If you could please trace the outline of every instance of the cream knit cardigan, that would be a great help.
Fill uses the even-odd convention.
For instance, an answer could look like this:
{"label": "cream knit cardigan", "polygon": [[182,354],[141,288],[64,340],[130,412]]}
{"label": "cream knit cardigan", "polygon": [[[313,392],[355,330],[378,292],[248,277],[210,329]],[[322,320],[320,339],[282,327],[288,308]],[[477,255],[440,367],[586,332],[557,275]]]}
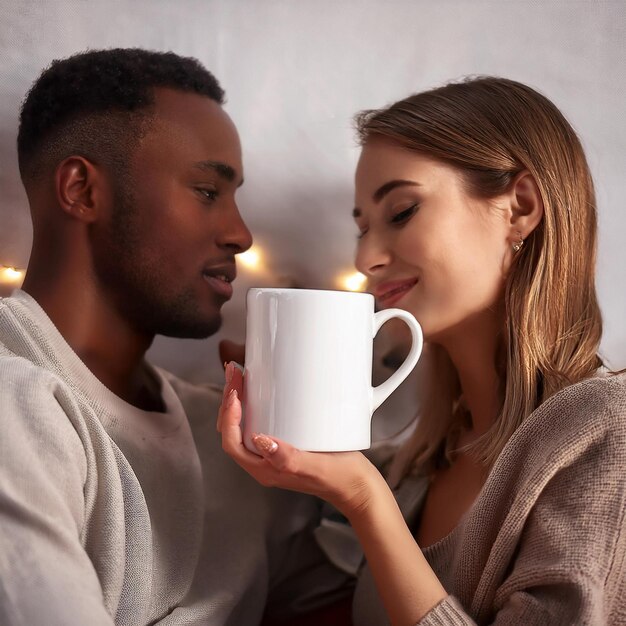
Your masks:
{"label": "cream knit cardigan", "polygon": [[155,371],[167,410],[162,413],[141,411],[114,395],[84,365],[33,298],[21,291],[0,301],[0,626],[256,626],[261,620],[268,594],[285,614],[309,608],[343,582],[337,570],[327,565],[306,529],[317,522],[318,501],[312,497],[260,486],[224,453],[214,425],[221,394],[203,386],[191,385],[161,371]]}

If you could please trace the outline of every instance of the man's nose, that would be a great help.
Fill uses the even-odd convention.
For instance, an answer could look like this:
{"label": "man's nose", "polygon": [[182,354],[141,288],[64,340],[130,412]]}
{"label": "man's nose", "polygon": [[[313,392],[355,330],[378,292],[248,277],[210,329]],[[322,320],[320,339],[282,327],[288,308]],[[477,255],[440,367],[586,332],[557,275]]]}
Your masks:
{"label": "man's nose", "polygon": [[238,254],[247,250],[252,246],[253,238],[251,233],[244,221],[237,207],[234,207],[228,218],[228,222],[222,230],[217,243],[222,247],[231,250],[234,254]]}

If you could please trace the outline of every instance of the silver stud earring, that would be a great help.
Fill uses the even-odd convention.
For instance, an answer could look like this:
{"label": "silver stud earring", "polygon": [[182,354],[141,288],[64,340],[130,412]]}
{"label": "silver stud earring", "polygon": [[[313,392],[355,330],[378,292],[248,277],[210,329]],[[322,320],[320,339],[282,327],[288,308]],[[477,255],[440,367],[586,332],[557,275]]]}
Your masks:
{"label": "silver stud earring", "polygon": [[512,248],[515,253],[519,252],[524,244],[524,240],[522,237],[520,232],[517,232],[518,238],[519,236],[519,241],[515,242],[512,246]]}

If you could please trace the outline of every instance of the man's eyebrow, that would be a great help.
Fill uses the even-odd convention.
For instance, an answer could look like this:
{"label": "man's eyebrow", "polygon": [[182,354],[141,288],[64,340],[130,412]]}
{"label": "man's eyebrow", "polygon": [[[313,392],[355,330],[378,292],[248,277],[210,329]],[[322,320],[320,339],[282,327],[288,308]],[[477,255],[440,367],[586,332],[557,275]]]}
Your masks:
{"label": "man's eyebrow", "polygon": [[[391,191],[396,188],[404,186],[421,186],[421,184],[415,181],[400,179],[396,179],[383,184],[372,195],[374,202],[378,203]],[[352,212],[353,218],[357,218],[361,216],[361,210],[357,207],[355,207]]]}
{"label": "man's eyebrow", "polygon": [[[194,163],[194,167],[203,171],[214,171],[218,173],[218,175],[230,182],[234,181],[237,176],[236,170],[230,166],[221,162],[209,160]],[[243,179],[239,184],[240,187],[243,183]]]}

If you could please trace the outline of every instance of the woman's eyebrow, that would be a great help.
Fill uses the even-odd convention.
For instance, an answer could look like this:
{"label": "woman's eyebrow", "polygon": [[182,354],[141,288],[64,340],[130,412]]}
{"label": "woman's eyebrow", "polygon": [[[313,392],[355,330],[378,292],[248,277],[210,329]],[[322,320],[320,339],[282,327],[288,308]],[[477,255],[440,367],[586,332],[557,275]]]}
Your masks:
{"label": "woman's eyebrow", "polygon": [[372,196],[373,200],[377,203],[381,201],[389,192],[398,187],[407,186],[421,186],[421,184],[415,181],[408,180],[402,179],[396,179],[383,184],[374,192]]}
{"label": "woman's eyebrow", "polygon": [[[380,186],[372,195],[374,202],[378,203],[391,191],[396,188],[404,186],[421,186],[421,183],[414,181],[402,179],[397,179],[395,180],[389,181]],[[358,207],[355,207],[352,212],[353,219],[361,216],[362,212]]]}

